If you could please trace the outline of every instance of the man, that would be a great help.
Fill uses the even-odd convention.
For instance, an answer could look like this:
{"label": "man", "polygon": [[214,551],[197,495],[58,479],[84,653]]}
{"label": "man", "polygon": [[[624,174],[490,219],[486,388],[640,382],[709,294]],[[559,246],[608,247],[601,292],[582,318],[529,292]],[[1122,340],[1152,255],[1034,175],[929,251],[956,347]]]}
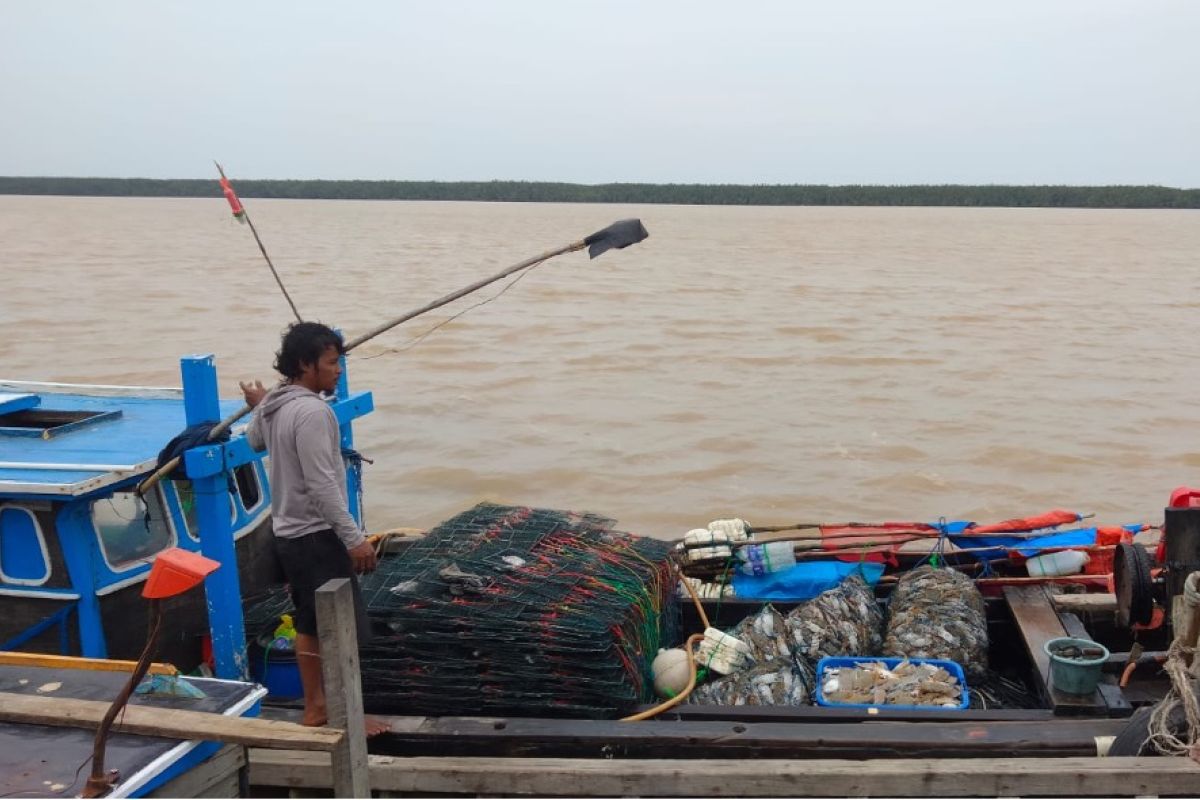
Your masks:
{"label": "man", "polygon": [[[345,466],[341,453],[339,428],[335,416],[320,394],[334,392],[342,371],[340,360],[345,351],[335,331],[317,322],[297,322],[285,331],[274,367],[285,379],[268,392],[260,381],[240,384],[246,401],[255,411],[246,433],[252,447],[269,451],[274,541],[295,608],[296,653],[304,696],[303,724],[316,727],[328,723],[316,623],[315,591],[332,578],[349,578],[353,585],[360,641],[370,634],[356,573],[374,571],[376,564],[375,552],[349,511]],[[367,717],[367,736],[372,736],[387,730],[385,722]]]}

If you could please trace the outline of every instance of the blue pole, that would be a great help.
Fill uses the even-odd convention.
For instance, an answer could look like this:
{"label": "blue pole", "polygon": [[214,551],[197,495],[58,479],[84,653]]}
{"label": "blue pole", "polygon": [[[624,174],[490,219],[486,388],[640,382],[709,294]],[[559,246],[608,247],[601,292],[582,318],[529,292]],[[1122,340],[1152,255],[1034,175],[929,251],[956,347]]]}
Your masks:
{"label": "blue pole", "polygon": [[[361,527],[363,523],[363,510],[360,503],[361,483],[361,475],[357,469],[347,469],[347,490],[349,511]],[[339,359],[342,370],[336,388],[335,395],[340,402],[349,399],[348,373],[345,355]],[[351,419],[339,423],[340,439],[340,445],[344,450],[353,449],[354,443]],[[336,330],[337,334],[344,339],[340,330]]]}
{"label": "blue pole", "polygon": [[[193,484],[200,532],[200,548],[203,555],[222,564],[204,580],[216,675],[221,678],[247,680],[249,675],[235,544],[233,539],[228,474],[225,470],[225,448],[221,445],[209,445],[188,451],[185,462]],[[217,422],[221,419],[215,366],[211,355],[184,357],[181,361],[186,421],[189,426],[203,422]]]}

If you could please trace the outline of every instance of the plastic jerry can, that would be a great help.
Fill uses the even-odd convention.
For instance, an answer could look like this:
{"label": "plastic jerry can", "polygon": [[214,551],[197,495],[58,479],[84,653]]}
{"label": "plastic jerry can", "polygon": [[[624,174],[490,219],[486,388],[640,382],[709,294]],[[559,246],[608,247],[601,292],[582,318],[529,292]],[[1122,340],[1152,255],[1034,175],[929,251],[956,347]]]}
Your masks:
{"label": "plastic jerry can", "polygon": [[1028,573],[1031,577],[1045,577],[1078,574],[1090,560],[1090,556],[1085,552],[1077,550],[1064,550],[1046,554],[1026,560],[1026,566]]}

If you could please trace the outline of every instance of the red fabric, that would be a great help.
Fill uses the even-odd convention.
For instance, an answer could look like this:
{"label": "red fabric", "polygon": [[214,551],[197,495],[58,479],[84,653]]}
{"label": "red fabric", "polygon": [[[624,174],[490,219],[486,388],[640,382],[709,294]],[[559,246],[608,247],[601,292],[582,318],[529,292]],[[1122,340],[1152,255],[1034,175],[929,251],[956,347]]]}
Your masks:
{"label": "red fabric", "polygon": [[896,553],[901,545],[916,538],[933,538],[936,529],[924,523],[902,522],[889,522],[874,526],[824,526],[820,527],[823,549],[835,551],[834,556],[839,560],[850,562],[864,561],[885,563],[899,567]]}
{"label": "red fabric", "polygon": [[971,527],[968,533],[975,534],[1014,532],[1023,532],[1055,527],[1065,524],[1075,522],[1080,519],[1080,515],[1072,511],[1058,509],[1031,517],[1012,519],[990,525]]}
{"label": "red fabric", "polygon": [[1106,527],[1097,527],[1096,545],[1115,545],[1121,543],[1131,543],[1133,540],[1133,534],[1123,527],[1117,526],[1110,526]]}

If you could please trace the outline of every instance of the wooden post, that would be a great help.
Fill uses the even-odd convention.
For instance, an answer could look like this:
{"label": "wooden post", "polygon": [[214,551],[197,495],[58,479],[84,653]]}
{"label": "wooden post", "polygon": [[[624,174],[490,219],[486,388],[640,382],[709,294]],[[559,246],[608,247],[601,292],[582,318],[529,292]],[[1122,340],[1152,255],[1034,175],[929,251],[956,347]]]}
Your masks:
{"label": "wooden post", "polygon": [[317,622],[329,725],[346,731],[340,745],[332,752],[333,786],[335,797],[370,798],[370,791],[365,726],[361,690],[361,678],[357,638],[357,627],[352,586],[347,578],[338,578],[327,582],[316,591]]}

